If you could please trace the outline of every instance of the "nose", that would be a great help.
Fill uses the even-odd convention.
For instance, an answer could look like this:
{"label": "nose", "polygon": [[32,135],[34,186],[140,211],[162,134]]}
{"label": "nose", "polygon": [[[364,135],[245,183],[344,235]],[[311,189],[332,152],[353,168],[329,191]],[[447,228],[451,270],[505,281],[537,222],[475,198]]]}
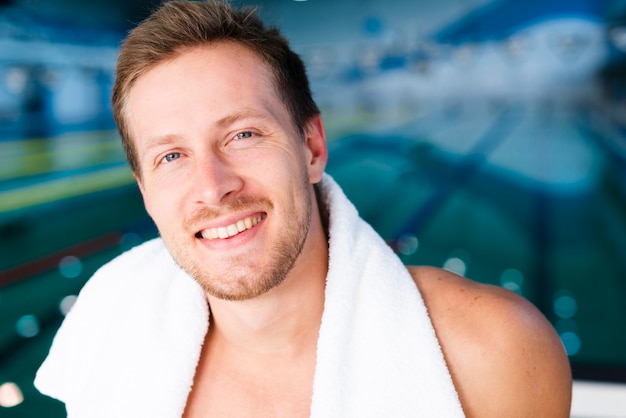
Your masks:
{"label": "nose", "polygon": [[217,206],[230,196],[235,195],[243,186],[243,179],[238,175],[234,166],[225,157],[213,152],[211,152],[196,159],[192,173],[193,177],[191,180],[195,203],[203,205],[213,206]]}

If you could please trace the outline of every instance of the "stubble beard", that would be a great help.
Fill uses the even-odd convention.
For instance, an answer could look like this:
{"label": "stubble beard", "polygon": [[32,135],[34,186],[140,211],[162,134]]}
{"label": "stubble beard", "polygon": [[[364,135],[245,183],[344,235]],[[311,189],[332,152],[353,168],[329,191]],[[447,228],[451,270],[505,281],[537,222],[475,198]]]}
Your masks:
{"label": "stubble beard", "polygon": [[284,233],[281,242],[276,243],[270,252],[269,264],[253,269],[241,266],[246,264],[246,256],[241,256],[228,260],[233,266],[221,277],[217,277],[207,272],[202,273],[197,269],[189,273],[201,285],[207,294],[220,299],[230,301],[243,301],[252,299],[268,292],[283,282],[291,270],[302,251],[310,227],[311,211],[310,205],[307,205],[305,215],[300,219],[294,215],[289,215],[290,221],[283,229]]}
{"label": "stubble beard", "polygon": [[282,235],[269,252],[266,258],[269,262],[254,268],[250,268],[245,255],[230,258],[226,260],[220,260],[220,264],[231,264],[230,268],[218,275],[210,271],[211,267],[206,261],[193,259],[182,245],[166,245],[178,265],[200,284],[204,291],[210,296],[229,301],[243,301],[255,298],[268,292],[283,282],[301,254],[310,228],[312,215],[312,196],[307,181],[303,201],[304,205],[300,210],[294,209],[285,214],[286,223],[281,227]]}

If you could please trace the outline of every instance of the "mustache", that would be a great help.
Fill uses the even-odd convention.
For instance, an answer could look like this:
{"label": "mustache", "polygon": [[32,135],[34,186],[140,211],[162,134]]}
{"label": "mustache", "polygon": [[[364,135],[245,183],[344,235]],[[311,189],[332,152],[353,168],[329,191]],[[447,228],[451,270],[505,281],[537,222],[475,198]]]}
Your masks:
{"label": "mustache", "polygon": [[251,196],[238,196],[219,208],[203,206],[194,211],[191,215],[185,222],[186,226],[191,227],[199,223],[212,220],[233,212],[242,211],[251,209],[265,211],[271,210],[274,205],[268,198],[259,198]]}

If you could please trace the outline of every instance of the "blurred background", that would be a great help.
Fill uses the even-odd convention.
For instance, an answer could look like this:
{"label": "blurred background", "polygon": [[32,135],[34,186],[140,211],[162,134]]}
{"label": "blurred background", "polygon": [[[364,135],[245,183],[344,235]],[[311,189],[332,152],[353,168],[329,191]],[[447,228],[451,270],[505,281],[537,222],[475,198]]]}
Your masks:
{"label": "blurred background", "polygon": [[[325,119],[331,155],[327,171],[342,185],[364,218],[376,228],[407,264],[434,264],[478,281],[504,286],[531,300],[555,326],[567,350],[577,382],[606,384],[611,390],[626,382],[626,0],[547,0],[535,3],[506,0],[262,0],[235,4],[259,4],[263,19],[281,28],[308,65],[313,91]],[[128,30],[160,2],[156,0],[0,0],[0,417],[63,417],[65,408],[60,403],[39,394],[32,385],[33,375],[49,349],[51,340],[84,283],[97,268],[121,252],[156,235],[125,161],[111,115],[109,101],[118,46]]]}

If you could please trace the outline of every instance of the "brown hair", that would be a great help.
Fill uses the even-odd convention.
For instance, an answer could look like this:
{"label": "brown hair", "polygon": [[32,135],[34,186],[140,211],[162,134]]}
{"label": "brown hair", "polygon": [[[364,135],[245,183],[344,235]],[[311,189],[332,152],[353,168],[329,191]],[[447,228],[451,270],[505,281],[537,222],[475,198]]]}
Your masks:
{"label": "brown hair", "polygon": [[113,113],[131,169],[135,174],[140,175],[140,169],[125,113],[127,97],[135,82],[140,76],[161,62],[174,58],[185,49],[217,42],[235,42],[248,48],[259,56],[272,70],[276,90],[291,115],[293,124],[303,138],[306,124],[311,117],[319,114],[319,110],[312,97],[304,64],[300,58],[290,47],[287,40],[282,36],[277,28],[272,27],[266,28],[253,8],[234,9],[225,0],[200,1],[167,1],[130,32],[120,48],[112,97]]}

